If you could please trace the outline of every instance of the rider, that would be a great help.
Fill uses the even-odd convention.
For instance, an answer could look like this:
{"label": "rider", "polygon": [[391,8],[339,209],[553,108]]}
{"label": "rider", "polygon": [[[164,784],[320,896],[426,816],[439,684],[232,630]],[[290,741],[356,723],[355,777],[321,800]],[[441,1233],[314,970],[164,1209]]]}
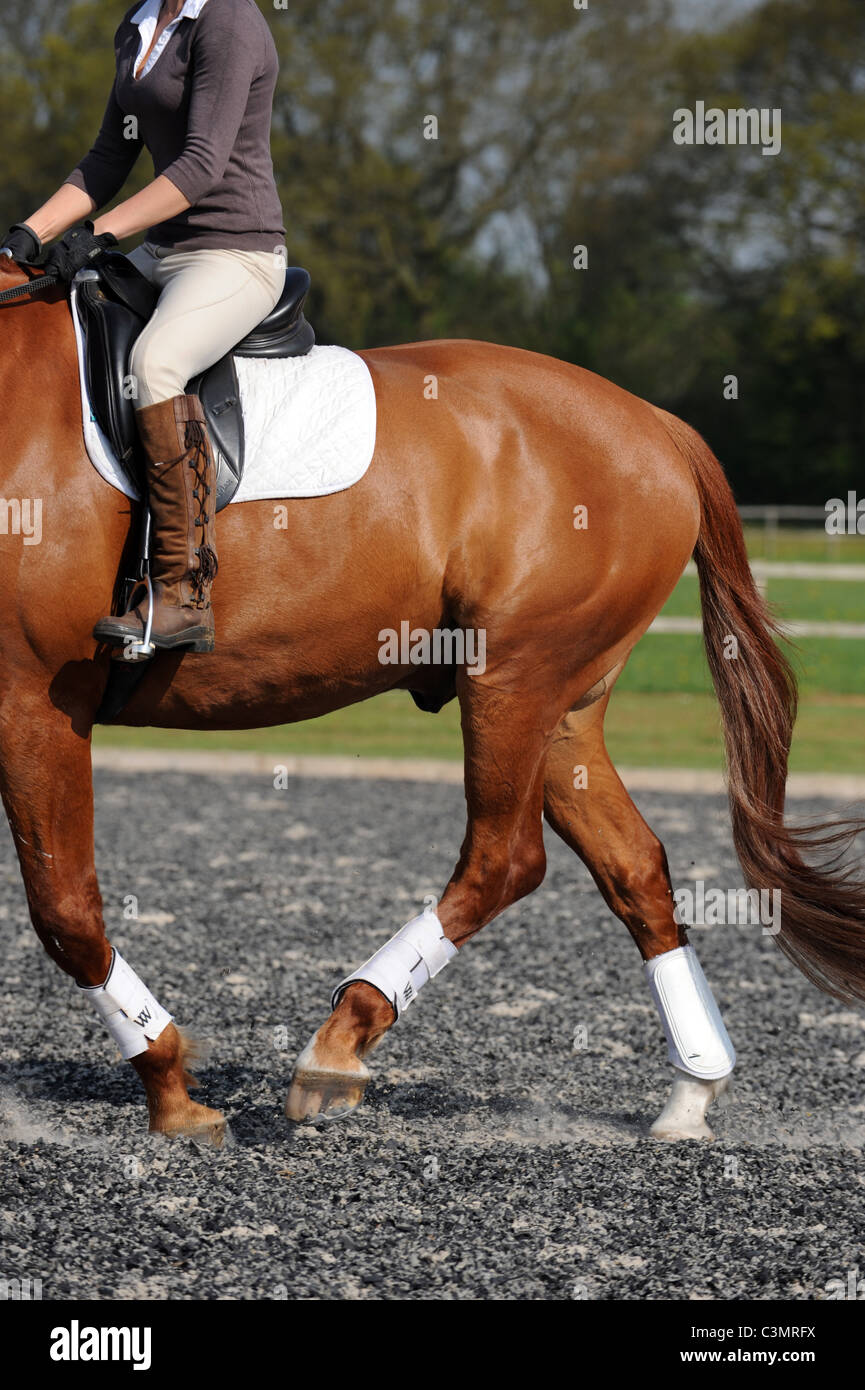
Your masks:
{"label": "rider", "polygon": [[[0,242],[18,260],[33,261],[46,242],[66,233],[39,262],[46,271],[67,280],[121,238],[148,233],[129,258],[160,292],[154,314],[134,345],[128,367],[137,391],[136,418],[144,455],[153,533],[150,570],[155,598],[151,639],[157,647],[214,647],[210,589],[217,565],[214,543],[215,464],[199,398],[185,392],[188,381],[226,354],[276,306],[285,284],[285,231],[270,153],[270,129],[279,62],[270,29],[253,0],[147,0],[128,11],[115,34],[116,76],[98,137],[91,150],[48,201]],[[103,618],[93,630],[96,638],[114,645],[143,639],[148,600],[144,596],[124,616]],[[94,221],[69,229],[116,197],[144,145],[152,155],[155,177],[145,188]]]}

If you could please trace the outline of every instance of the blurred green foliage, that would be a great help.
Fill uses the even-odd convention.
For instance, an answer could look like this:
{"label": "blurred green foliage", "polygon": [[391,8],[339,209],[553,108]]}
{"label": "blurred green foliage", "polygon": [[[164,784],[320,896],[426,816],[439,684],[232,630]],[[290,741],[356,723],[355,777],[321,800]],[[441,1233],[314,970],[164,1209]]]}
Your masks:
{"label": "blurred green foliage", "polygon": [[[704,27],[681,27],[673,0],[636,0],[577,11],[565,0],[441,0],[433,7],[416,0],[294,0],[285,10],[262,4],[282,61],[271,142],[293,259],[309,267],[316,287],[310,310],[321,339],[359,347],[430,337],[467,336],[517,344],[581,363],[688,419],[705,434],[727,467],[740,501],[822,503],[862,481],[865,345],[865,4],[853,0],[769,0],[725,17],[724,1],[705,6]],[[20,221],[62,181],[92,143],[113,77],[113,33],[125,9],[102,0],[4,0],[0,24],[0,220]],[[749,146],[679,146],[672,139],[674,110],[703,100],[708,106],[781,108],[784,146],[775,158]],[[152,176],[146,156],[134,171],[127,195]],[[573,268],[573,247],[588,247],[588,269]],[[739,398],[725,401],[722,382],[738,377]]]}

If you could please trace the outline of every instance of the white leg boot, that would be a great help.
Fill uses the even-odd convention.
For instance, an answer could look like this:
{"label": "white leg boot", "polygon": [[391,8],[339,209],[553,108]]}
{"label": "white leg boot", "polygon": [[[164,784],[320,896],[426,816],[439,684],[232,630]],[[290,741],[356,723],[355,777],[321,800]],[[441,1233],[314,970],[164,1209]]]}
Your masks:
{"label": "white leg boot", "polygon": [[714,1135],[706,1120],[708,1106],[729,1088],[729,1079],[735,1064],[735,1053],[714,998],[693,948],[689,945],[665,953],[645,963],[650,990],[657,1006],[667,1040],[669,1058],[677,1072],[672,1092],[661,1114],[649,1131],[653,1137],[669,1140],[713,1139]]}

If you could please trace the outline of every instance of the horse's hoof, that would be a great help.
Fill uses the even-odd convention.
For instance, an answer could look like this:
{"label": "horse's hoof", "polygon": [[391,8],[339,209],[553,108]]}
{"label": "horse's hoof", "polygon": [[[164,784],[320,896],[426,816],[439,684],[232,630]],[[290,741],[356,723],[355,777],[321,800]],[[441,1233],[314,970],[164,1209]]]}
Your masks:
{"label": "horse's hoof", "polygon": [[290,1120],[299,1123],[308,1123],[312,1121],[330,1121],[345,1117],[355,1109],[363,1098],[370,1073],[364,1066],[360,1072],[349,1072],[302,1070],[298,1067],[293,1074],[285,1105],[285,1113]]}
{"label": "horse's hoof", "polygon": [[299,1123],[343,1118],[354,1110],[363,1098],[370,1075],[369,1070],[359,1058],[351,1057],[348,1063],[340,1067],[329,1066],[317,1031],[296,1061],[285,1105],[285,1113],[290,1120]]}
{"label": "horse's hoof", "polygon": [[168,1139],[188,1138],[201,1147],[214,1148],[222,1148],[231,1144],[232,1136],[225,1116],[220,1112],[201,1107],[203,1113],[201,1117],[186,1123],[173,1123],[151,1126],[151,1133],[161,1133]]}
{"label": "horse's hoof", "polygon": [[662,1112],[648,1132],[651,1138],[667,1141],[679,1141],[692,1140],[713,1141],[715,1136],[706,1119],[706,1112],[712,1103],[728,1092],[730,1085],[730,1076],[715,1080],[701,1080],[677,1070],[676,1077],[669,1098]]}
{"label": "horse's hoof", "polygon": [[195,1126],[184,1132],[178,1132],[198,1146],[205,1148],[215,1148],[219,1149],[231,1147],[234,1142],[232,1132],[224,1116],[220,1120],[207,1124]]}
{"label": "horse's hoof", "polygon": [[714,1133],[705,1120],[690,1127],[685,1127],[662,1123],[663,1115],[651,1127],[649,1133],[650,1137],[657,1140],[670,1141],[700,1140],[713,1141],[715,1137]]}

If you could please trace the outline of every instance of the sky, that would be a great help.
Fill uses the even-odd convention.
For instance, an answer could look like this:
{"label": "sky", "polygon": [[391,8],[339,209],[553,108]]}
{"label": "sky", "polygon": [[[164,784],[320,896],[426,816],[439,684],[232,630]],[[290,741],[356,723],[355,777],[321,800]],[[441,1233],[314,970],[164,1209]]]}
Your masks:
{"label": "sky", "polygon": [[763,0],[674,0],[682,24],[706,24],[707,18],[719,24],[725,23],[758,6]]}

